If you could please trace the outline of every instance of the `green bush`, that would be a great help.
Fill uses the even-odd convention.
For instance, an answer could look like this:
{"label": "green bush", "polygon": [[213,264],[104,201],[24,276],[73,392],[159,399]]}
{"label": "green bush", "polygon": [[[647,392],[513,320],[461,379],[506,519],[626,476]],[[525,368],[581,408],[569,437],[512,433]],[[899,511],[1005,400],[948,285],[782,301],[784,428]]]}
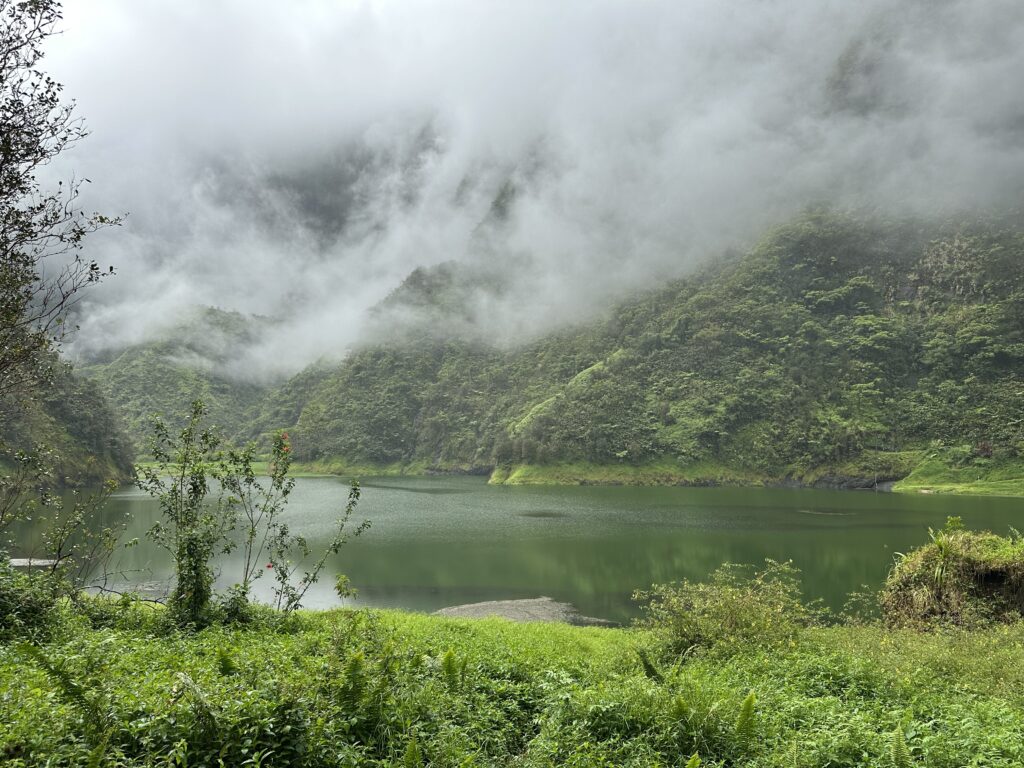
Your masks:
{"label": "green bush", "polygon": [[58,594],[51,579],[48,574],[21,573],[9,565],[4,556],[0,563],[0,640],[28,634],[40,633],[45,634],[53,621]]}
{"label": "green bush", "polygon": [[931,539],[927,544],[900,557],[889,574],[881,595],[882,614],[889,626],[923,627],[934,624],[970,627],[995,622],[1007,623],[1019,621],[1024,612],[1024,539],[1018,534],[1002,537],[990,532],[972,532],[962,529],[958,519],[952,517],[946,527],[938,532],[930,531]]}
{"label": "green bush", "polygon": [[705,648],[731,654],[755,646],[776,646],[793,641],[801,627],[815,623],[821,615],[815,605],[802,602],[799,584],[799,571],[790,564],[767,560],[764,568],[753,572],[749,567],[730,564],[724,565],[714,572],[707,583],[681,582],[653,586],[650,591],[636,592],[634,599],[644,602],[644,617],[639,624],[653,630],[668,654],[677,655]]}

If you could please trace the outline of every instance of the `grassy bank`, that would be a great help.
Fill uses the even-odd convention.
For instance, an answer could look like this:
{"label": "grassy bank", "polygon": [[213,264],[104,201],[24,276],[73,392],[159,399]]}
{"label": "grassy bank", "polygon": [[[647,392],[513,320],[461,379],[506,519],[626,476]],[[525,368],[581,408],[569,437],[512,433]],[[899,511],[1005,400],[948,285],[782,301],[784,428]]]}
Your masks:
{"label": "grassy bank", "polygon": [[[878,483],[896,480],[892,487],[894,492],[1013,496],[1024,496],[1024,459],[1017,457],[980,457],[971,455],[968,446],[931,450],[919,449],[896,452],[867,452],[846,462],[810,468],[793,468],[774,474],[708,461],[685,464],[667,460],[637,464],[621,463],[560,462],[544,464],[516,464],[496,466],[490,474],[489,483],[508,485],[615,485],[638,486],[773,486],[790,484],[814,487],[866,488]],[[292,474],[299,477],[336,476],[347,478],[416,476],[444,474],[479,474],[481,468],[458,465],[437,466],[422,462],[384,464],[332,458],[313,462],[295,462]],[[258,472],[267,470],[267,464],[258,462],[254,465]]]}
{"label": "grassy bank", "polygon": [[631,485],[635,486],[656,485],[704,486],[715,485],[759,485],[763,483],[763,477],[753,472],[747,472],[711,462],[683,465],[669,461],[662,461],[636,465],[627,463],[613,464],[597,464],[585,462],[557,463],[540,465],[522,464],[496,467],[489,481],[494,484],[517,485]]}
{"label": "grassy bank", "polygon": [[[924,634],[871,627],[806,628],[782,649],[745,642],[644,666],[637,651],[653,642],[645,631],[447,619],[387,611],[302,613],[291,620],[183,634],[161,629],[158,610],[136,606],[93,611],[92,620],[67,616],[37,653],[20,644],[0,644],[0,753],[10,766],[95,764],[100,765],[341,765],[390,766],[683,766],[695,751],[710,766],[891,766],[894,742],[906,742],[911,766],[1017,766],[1024,762],[1024,630],[1020,625],[980,631]],[[749,693],[754,692],[752,713],[740,716]]]}
{"label": "grassy bank", "polygon": [[708,461],[684,465],[668,461],[639,464],[596,464],[583,462],[536,465],[524,464],[496,467],[489,482],[511,485],[614,485],[753,486],[791,484],[818,487],[854,488],[871,487],[878,483],[896,480],[891,490],[908,493],[943,493],[1012,496],[1024,496],[1024,460],[1017,457],[986,458],[971,455],[968,446],[927,451],[923,449],[894,452],[866,452],[857,458],[841,463],[810,468],[791,468],[773,475]]}
{"label": "grassy bank", "polygon": [[932,452],[924,456],[909,475],[895,485],[894,490],[899,492],[944,493],[1008,496],[1024,496],[1024,461],[1019,458],[992,458],[978,457],[962,460],[955,454],[951,456],[949,452]]}

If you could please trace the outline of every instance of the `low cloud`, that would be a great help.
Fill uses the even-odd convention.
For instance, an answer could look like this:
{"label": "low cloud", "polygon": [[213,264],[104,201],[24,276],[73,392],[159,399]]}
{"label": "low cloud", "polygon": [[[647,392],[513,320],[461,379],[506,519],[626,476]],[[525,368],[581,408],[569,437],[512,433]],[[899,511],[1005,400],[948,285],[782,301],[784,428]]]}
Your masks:
{"label": "low cloud", "polygon": [[81,352],[138,341],[167,327],[184,306],[209,305],[276,318],[251,351],[251,366],[267,375],[284,375],[322,356],[340,355],[364,333],[366,313],[417,267],[455,260],[504,276],[506,289],[479,297],[477,315],[494,338],[521,338],[587,315],[628,291],[680,274],[813,203],[872,209],[893,213],[939,215],[954,211],[1019,209],[1024,183],[1024,106],[1018,86],[1024,67],[1024,6],[1017,0],[767,0],[531,1],[420,0],[260,2],[70,0],[62,34],[50,47],[46,66],[64,84],[94,133],[52,170],[91,177],[86,205],[107,212],[131,212],[124,227],[92,238],[88,256],[116,266],[119,274],[87,297],[76,347]]}

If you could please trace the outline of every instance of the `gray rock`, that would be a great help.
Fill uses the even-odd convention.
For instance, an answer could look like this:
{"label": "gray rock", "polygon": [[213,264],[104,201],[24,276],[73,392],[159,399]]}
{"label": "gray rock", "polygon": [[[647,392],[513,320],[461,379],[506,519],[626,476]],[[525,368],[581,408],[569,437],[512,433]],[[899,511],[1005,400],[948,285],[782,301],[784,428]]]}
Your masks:
{"label": "gray rock", "polygon": [[464,618],[482,618],[494,616],[505,618],[517,622],[559,622],[579,626],[597,626],[610,627],[617,626],[614,622],[582,615],[570,604],[556,601],[546,595],[538,598],[516,600],[488,601],[449,607],[436,611],[435,615]]}

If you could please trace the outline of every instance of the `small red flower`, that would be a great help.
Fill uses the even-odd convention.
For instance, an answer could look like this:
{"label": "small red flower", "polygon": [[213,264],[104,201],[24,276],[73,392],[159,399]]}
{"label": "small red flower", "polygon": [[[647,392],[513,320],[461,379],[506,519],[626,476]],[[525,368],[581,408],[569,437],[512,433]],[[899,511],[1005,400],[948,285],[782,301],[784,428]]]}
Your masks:
{"label": "small red flower", "polygon": [[271,569],[273,568],[273,564],[271,563],[267,563],[266,566],[267,569]]}

